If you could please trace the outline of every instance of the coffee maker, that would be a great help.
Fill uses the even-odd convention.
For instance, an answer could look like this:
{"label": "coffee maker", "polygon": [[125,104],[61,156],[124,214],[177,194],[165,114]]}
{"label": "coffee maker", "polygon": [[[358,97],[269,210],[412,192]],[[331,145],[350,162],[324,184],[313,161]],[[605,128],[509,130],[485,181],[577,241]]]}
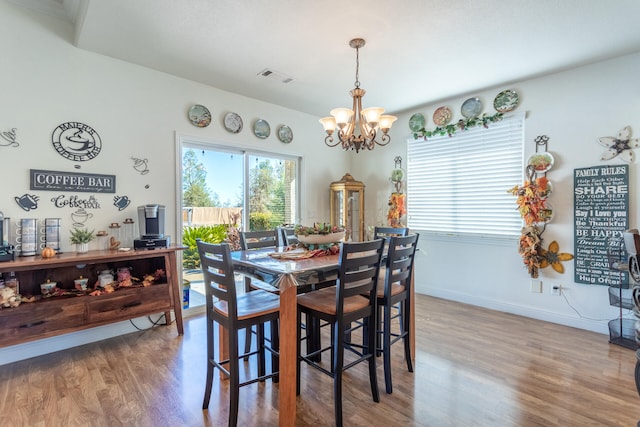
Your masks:
{"label": "coffee maker", "polygon": [[15,260],[15,251],[13,246],[9,244],[8,240],[10,236],[10,229],[9,231],[10,220],[9,218],[5,218],[2,212],[0,212],[0,262],[7,261],[11,261]]}
{"label": "coffee maker", "polygon": [[141,237],[138,239],[134,239],[134,249],[146,249],[165,248],[170,245],[170,236],[164,235],[165,223],[165,206],[157,204],[148,204],[138,207],[138,217]]}

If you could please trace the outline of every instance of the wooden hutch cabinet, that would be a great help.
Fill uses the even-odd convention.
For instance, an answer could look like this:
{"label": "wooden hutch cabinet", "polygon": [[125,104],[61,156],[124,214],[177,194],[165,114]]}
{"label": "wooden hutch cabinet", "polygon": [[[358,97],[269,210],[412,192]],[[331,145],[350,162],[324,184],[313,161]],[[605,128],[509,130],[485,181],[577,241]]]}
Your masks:
{"label": "wooden hutch cabinet", "polygon": [[[22,302],[17,308],[0,308],[0,348],[21,343],[157,313],[164,313],[168,323],[171,322],[171,312],[173,311],[178,334],[183,335],[183,326],[181,306],[181,294],[176,262],[176,251],[183,247],[170,247],[151,250],[123,251],[110,250],[92,251],[80,254],[64,253],[51,258],[44,258],[40,256],[20,257],[13,261],[0,262],[0,271],[7,278],[12,271],[19,280],[20,294],[35,296],[35,302]],[[74,279],[80,276],[88,278],[90,289],[97,282],[99,270],[110,270],[115,271],[119,268],[129,268],[132,276],[142,280],[144,275],[153,273],[161,268],[166,275],[150,286],[121,287],[114,292],[97,296],[88,296],[89,292],[59,296],[43,297],[40,291],[40,284],[48,280],[57,282],[57,287],[69,290],[74,289]]]}
{"label": "wooden hutch cabinet", "polygon": [[345,240],[360,241],[364,241],[364,191],[365,185],[361,182],[357,181],[347,172],[340,181],[332,182],[330,186],[330,216],[331,224],[341,226],[347,227],[350,232],[347,236]]}

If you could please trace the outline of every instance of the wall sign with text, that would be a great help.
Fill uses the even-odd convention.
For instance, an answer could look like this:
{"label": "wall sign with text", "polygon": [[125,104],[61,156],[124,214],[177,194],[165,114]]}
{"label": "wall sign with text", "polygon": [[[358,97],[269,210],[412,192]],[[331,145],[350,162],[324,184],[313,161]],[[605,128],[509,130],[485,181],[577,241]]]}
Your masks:
{"label": "wall sign with text", "polygon": [[626,281],[626,274],[612,274],[609,265],[609,258],[612,248],[612,244],[622,237],[622,233],[628,228],[629,204],[629,190],[628,165],[609,165],[607,166],[596,166],[574,170],[574,236],[575,252],[574,265],[575,275],[574,279],[576,283],[616,286]]}
{"label": "wall sign with text", "polygon": [[40,170],[30,169],[30,190],[87,192],[98,193],[115,193],[116,189],[116,179],[115,175],[109,175],[85,173]]}
{"label": "wall sign with text", "polygon": [[52,134],[52,144],[56,151],[63,157],[72,161],[87,161],[97,157],[101,150],[102,143],[99,134],[91,127],[83,123],[77,122],[67,122],[61,124],[55,128]]}

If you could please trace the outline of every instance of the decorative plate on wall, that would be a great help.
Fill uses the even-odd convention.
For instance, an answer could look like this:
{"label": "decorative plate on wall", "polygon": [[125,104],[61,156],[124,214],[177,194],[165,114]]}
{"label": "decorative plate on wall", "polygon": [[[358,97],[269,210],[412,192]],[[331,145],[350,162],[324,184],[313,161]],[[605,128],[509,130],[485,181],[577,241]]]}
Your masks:
{"label": "decorative plate on wall", "polygon": [[278,137],[281,142],[285,143],[289,143],[293,140],[293,135],[292,131],[289,127],[285,125],[281,125],[278,129]]}
{"label": "decorative plate on wall", "polygon": [[202,105],[197,104],[190,107],[188,114],[189,119],[194,126],[201,127],[205,127],[209,125],[211,121],[211,116],[210,112],[206,107]]}
{"label": "decorative plate on wall", "polygon": [[443,126],[449,123],[453,116],[452,112],[449,108],[445,106],[441,106],[434,111],[433,118],[434,123],[438,126]]}
{"label": "decorative plate on wall", "polygon": [[237,113],[230,112],[225,115],[224,120],[224,126],[227,131],[234,133],[238,133],[242,130],[243,126],[243,122],[241,117]]}
{"label": "decorative plate on wall", "polygon": [[482,103],[480,99],[476,97],[467,99],[462,105],[461,108],[461,113],[465,118],[470,119],[478,116],[482,111]]}
{"label": "decorative plate on wall", "polygon": [[265,139],[269,137],[270,133],[270,126],[269,124],[266,120],[260,119],[254,123],[254,126],[253,131],[255,136],[261,139]]}
{"label": "decorative plate on wall", "polygon": [[552,155],[548,152],[544,152],[540,153],[535,153],[530,156],[527,161],[527,165],[532,165],[536,173],[544,173],[548,171],[553,167],[554,163],[554,159]]}
{"label": "decorative plate on wall", "polygon": [[495,110],[501,113],[509,112],[516,108],[519,101],[519,97],[517,93],[513,90],[504,90],[498,94],[495,98],[493,103]]}
{"label": "decorative plate on wall", "polygon": [[415,113],[410,117],[409,122],[409,127],[411,131],[415,132],[425,127],[426,123],[426,120],[423,114],[419,113]]}

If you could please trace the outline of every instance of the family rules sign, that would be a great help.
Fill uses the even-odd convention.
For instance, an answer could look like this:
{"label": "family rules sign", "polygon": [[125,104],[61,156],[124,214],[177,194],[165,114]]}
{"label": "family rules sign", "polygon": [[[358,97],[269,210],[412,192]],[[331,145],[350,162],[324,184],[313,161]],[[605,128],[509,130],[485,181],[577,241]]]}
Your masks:
{"label": "family rules sign", "polygon": [[574,169],[574,246],[575,250],[574,267],[576,283],[617,286],[626,282],[625,274],[612,274],[610,268],[610,258],[613,256],[620,257],[620,247],[618,243],[622,241],[623,232],[628,228],[629,204],[629,190],[628,165],[609,165]]}

